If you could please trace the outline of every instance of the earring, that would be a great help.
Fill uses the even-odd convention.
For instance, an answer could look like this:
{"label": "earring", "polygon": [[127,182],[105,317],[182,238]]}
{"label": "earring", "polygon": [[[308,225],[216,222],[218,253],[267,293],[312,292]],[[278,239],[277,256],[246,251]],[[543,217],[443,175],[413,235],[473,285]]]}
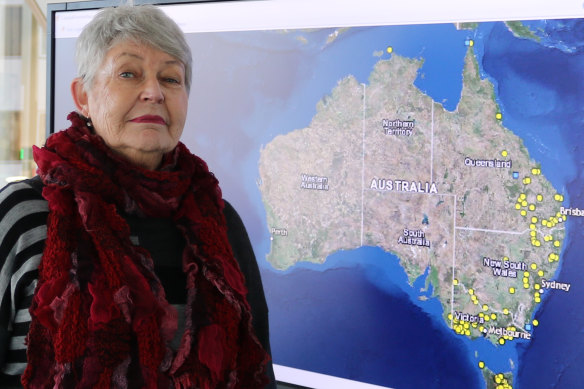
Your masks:
{"label": "earring", "polygon": [[90,118],[87,118],[87,124],[86,122],[87,127],[91,129],[92,127],[93,129],[93,125],[92,122]]}

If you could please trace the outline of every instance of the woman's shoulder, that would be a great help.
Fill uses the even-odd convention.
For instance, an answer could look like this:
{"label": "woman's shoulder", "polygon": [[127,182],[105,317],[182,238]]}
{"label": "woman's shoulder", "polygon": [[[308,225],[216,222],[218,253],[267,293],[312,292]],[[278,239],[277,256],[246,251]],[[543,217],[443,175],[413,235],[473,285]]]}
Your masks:
{"label": "woman's shoulder", "polygon": [[8,199],[11,198],[22,201],[31,200],[43,200],[42,194],[43,184],[39,176],[35,176],[35,177],[23,180],[9,183],[0,190],[0,202],[3,202]]}
{"label": "woman's shoulder", "polygon": [[[0,231],[18,222],[26,221],[35,224],[38,224],[34,221],[39,218],[32,215],[46,215],[48,212],[48,204],[42,195],[42,181],[37,177],[31,179],[10,183],[0,190]],[[42,219],[39,223],[44,223]]]}

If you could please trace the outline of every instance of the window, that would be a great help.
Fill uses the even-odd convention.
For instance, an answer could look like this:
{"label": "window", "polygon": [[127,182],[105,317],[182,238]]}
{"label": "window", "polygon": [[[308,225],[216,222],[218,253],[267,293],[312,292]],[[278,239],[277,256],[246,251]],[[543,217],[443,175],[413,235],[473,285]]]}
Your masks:
{"label": "window", "polygon": [[22,177],[30,177],[35,174],[36,166],[32,160],[31,146],[44,143],[45,131],[46,46],[45,42],[44,20],[39,21],[24,0],[0,0],[0,71],[0,188],[7,182]]}

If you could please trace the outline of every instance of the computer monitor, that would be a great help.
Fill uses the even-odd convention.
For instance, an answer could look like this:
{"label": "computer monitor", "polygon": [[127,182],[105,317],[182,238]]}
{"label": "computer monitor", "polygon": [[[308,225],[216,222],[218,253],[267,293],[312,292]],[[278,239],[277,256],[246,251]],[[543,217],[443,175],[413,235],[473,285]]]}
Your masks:
{"label": "computer monitor", "polygon": [[[278,381],[313,388],[491,388],[574,388],[583,383],[584,261],[583,217],[584,83],[584,13],[581,1],[442,1],[251,0],[157,3],[184,29],[194,57],[194,74],[187,122],[182,139],[191,151],[205,159],[219,180],[225,197],[235,206],[246,224],[262,273],[270,314],[272,352]],[[49,4],[49,37],[48,132],[67,128],[66,114],[74,109],[68,86],[75,73],[73,53],[76,36],[99,8],[116,3],[99,1]]]}

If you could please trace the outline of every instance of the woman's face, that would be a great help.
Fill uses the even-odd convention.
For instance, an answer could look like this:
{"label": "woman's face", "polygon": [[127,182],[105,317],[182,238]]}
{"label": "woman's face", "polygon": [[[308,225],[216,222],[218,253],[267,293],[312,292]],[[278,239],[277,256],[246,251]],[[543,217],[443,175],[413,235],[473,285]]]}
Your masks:
{"label": "woman's face", "polygon": [[86,117],[90,118],[96,133],[101,136],[110,148],[133,163],[152,170],[158,168],[163,154],[171,150],[177,145],[184,126],[187,112],[188,96],[185,84],[185,71],[183,63],[164,52],[148,46],[130,41],[122,41],[110,49],[95,76],[91,86],[83,85],[80,79],[75,79],[72,84],[72,93],[78,109]]}

